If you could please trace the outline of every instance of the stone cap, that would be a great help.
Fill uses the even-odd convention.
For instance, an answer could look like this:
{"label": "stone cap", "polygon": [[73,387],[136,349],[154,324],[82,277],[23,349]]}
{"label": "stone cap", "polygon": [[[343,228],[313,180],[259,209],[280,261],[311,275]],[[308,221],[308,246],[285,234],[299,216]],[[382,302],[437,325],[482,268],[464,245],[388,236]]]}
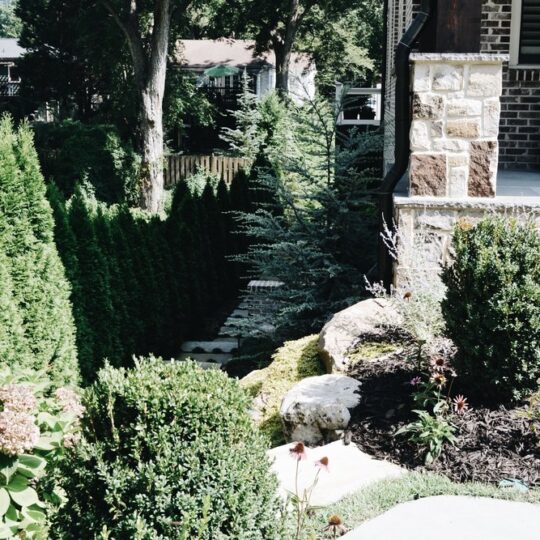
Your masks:
{"label": "stone cap", "polygon": [[486,209],[496,210],[509,209],[523,211],[540,209],[540,197],[522,196],[498,196],[495,198],[482,197],[468,198],[456,198],[424,196],[394,196],[394,203],[395,207],[424,209],[431,208],[439,208],[457,210],[469,209],[473,210]]}
{"label": "stone cap", "polygon": [[434,63],[438,62],[443,63],[471,63],[498,64],[508,62],[510,58],[510,54],[490,53],[411,53],[410,58],[410,62],[420,63],[425,62]]}

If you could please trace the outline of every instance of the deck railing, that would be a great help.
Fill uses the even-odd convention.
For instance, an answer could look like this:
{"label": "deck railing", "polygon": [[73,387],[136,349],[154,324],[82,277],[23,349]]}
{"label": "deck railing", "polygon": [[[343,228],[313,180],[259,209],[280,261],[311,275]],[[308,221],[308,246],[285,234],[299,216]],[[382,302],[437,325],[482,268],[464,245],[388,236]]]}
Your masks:
{"label": "deck railing", "polygon": [[170,187],[185,179],[200,170],[217,175],[229,185],[230,185],[234,177],[240,169],[247,164],[247,160],[242,158],[218,155],[195,155],[169,154],[166,158],[165,181],[165,187]]}

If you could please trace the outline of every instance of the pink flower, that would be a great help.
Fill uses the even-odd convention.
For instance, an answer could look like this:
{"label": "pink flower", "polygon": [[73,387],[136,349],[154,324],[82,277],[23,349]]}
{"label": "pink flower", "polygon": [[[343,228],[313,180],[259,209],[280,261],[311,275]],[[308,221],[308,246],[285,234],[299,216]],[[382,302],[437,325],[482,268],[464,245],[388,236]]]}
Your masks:
{"label": "pink flower", "polygon": [[325,456],[315,462],[315,466],[320,470],[324,471],[325,472],[329,472],[329,461],[328,457]]}
{"label": "pink flower", "polygon": [[466,398],[462,395],[457,395],[453,400],[453,406],[454,410],[457,414],[462,415],[469,409],[469,406]]}
{"label": "pink flower", "polygon": [[81,403],[79,397],[73,390],[64,387],[56,390],[55,395],[59,402],[62,407],[64,413],[73,415],[78,419],[83,416],[85,411],[85,407]]}
{"label": "pink flower", "polygon": [[17,384],[10,384],[0,388],[0,401],[2,401],[4,406],[4,410],[10,410],[15,412],[30,413],[34,411],[37,406],[37,402],[31,387],[27,385]]}
{"label": "pink flower", "polygon": [[14,456],[31,450],[37,444],[40,434],[39,429],[35,423],[35,418],[27,413],[19,412],[8,409],[0,412],[0,452],[7,455]]}
{"label": "pink flower", "polygon": [[447,370],[449,366],[447,360],[442,356],[434,356],[430,361],[430,365],[432,369],[433,370],[437,372],[443,372]]}
{"label": "pink flower", "polygon": [[422,380],[420,376],[416,376],[412,378],[409,383],[411,386],[415,386],[419,385],[422,381]]}
{"label": "pink flower", "polygon": [[295,444],[295,446],[288,450],[292,458],[297,460],[298,461],[304,460],[307,459],[307,455],[305,447],[303,443],[299,442]]}

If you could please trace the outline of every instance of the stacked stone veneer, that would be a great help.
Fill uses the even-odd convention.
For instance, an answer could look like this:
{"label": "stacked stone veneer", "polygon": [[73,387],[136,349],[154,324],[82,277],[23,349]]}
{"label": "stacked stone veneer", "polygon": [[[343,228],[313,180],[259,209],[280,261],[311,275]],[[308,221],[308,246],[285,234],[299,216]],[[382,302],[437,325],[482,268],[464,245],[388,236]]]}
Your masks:
{"label": "stacked stone veneer", "polygon": [[502,90],[502,66],[507,57],[503,55],[475,54],[429,54],[411,54],[413,74],[412,122],[410,136],[411,153],[409,175],[411,196],[430,196],[455,198],[472,197],[495,197],[496,179],[498,157],[498,139],[500,112],[500,97]]}
{"label": "stacked stone veneer", "polygon": [[416,272],[415,264],[423,264],[422,271],[426,271],[425,265],[428,265],[427,271],[439,272],[441,265],[451,261],[451,241],[454,227],[459,220],[465,219],[473,225],[488,215],[503,215],[517,217],[521,219],[534,219],[540,232],[540,198],[509,197],[492,199],[480,199],[468,198],[460,200],[437,198],[425,198],[395,197],[395,219],[399,232],[400,240],[410,246],[415,246],[415,254],[418,249],[425,250],[427,256],[412,255],[406,260],[398,260],[394,270],[394,285],[405,286],[409,275]]}

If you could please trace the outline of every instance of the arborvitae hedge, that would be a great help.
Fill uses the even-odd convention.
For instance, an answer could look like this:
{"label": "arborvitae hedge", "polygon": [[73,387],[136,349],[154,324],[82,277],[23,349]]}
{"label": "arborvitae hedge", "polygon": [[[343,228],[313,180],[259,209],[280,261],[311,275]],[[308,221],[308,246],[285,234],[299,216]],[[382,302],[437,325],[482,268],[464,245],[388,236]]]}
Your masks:
{"label": "arborvitae hedge", "polygon": [[73,287],[74,312],[77,326],[77,338],[82,376],[85,382],[91,382],[106,357],[114,366],[131,365],[133,355],[155,354],[171,358],[179,353],[182,341],[198,334],[204,321],[237,296],[241,282],[238,266],[227,259],[238,251],[236,225],[229,211],[243,210],[248,196],[248,183],[241,181],[230,193],[222,183],[215,190],[209,183],[202,194],[192,193],[184,183],[177,185],[168,217],[150,216],[144,212],[121,205],[108,206],[97,201],[88,188],[78,188],[72,198],[66,203],[57,189],[51,188],[49,195],[54,209],[57,243]]}
{"label": "arborvitae hedge", "polygon": [[75,342],[75,328],[70,301],[70,287],[53,240],[54,223],[50,206],[45,195],[46,190],[29,128],[25,124],[15,131],[9,117],[5,116],[0,123],[0,306],[2,323],[0,333],[0,362],[15,367],[27,367],[46,370],[55,384],[77,384],[78,372]]}

